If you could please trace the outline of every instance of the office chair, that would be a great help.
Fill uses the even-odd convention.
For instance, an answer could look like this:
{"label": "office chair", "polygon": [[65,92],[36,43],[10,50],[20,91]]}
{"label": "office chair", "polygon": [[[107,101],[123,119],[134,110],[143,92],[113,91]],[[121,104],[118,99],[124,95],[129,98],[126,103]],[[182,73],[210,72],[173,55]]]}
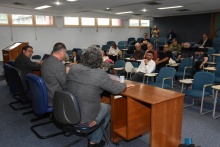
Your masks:
{"label": "office chair", "polygon": [[71,56],[72,58],[72,50],[67,50],[66,52],[70,58]]}
{"label": "office chair", "polygon": [[137,42],[140,43],[142,43],[144,39],[145,38],[137,38]]}
{"label": "office chair", "polygon": [[192,72],[193,67],[192,69],[193,59],[191,58],[186,58],[182,59],[179,66],[178,65],[178,69],[175,75],[177,77],[182,77],[182,79],[185,79],[186,75],[188,77],[190,77]]}
{"label": "office chair", "polygon": [[111,47],[112,43],[116,42],[114,41],[107,41],[107,45],[110,45]]}
{"label": "office chair", "polygon": [[[65,132],[69,130],[66,129],[67,126],[72,126],[73,128],[73,133],[76,132],[81,136],[85,137],[89,140],[87,136],[85,135],[91,133],[97,129],[101,126],[107,145],[108,146],[109,146],[108,139],[107,139],[105,131],[102,125],[104,125],[103,124],[105,120],[104,118],[99,124],[92,127],[85,126],[81,125],[76,125],[80,123],[81,119],[80,108],[77,100],[75,96],[69,92],[61,90],[57,90],[54,94],[54,99],[53,103],[54,111],[54,117],[57,122],[63,124],[63,128],[62,128]],[[73,145],[77,143],[84,138],[81,137],[80,139],[74,141],[74,142],[67,145],[64,147],[68,147]]]}
{"label": "office chair", "polygon": [[41,56],[39,55],[34,55],[30,58],[33,59],[40,60],[41,58]]}
{"label": "office chair", "polygon": [[215,78],[214,83],[220,83],[220,62],[217,62],[216,67],[217,70],[215,72]]}
{"label": "office chair", "polygon": [[125,61],[121,60],[117,60],[114,65],[113,69],[116,71],[117,71],[117,75],[119,76],[123,73],[125,66]]}
{"label": "office chair", "polygon": [[[18,90],[18,95],[15,96],[19,96],[15,98],[17,98],[17,101],[9,103],[9,106],[14,110],[22,110],[27,108],[31,108],[30,103],[30,97],[28,97],[29,95],[28,96],[29,91],[28,87],[27,82],[24,75],[23,74],[20,70],[14,67],[12,67],[11,70],[13,77],[13,82],[15,82],[15,84]],[[21,107],[19,108],[14,106],[14,104],[19,104],[19,103],[24,105],[28,105],[27,106]]]}
{"label": "office chair", "polygon": [[103,49],[107,52],[109,51],[110,47],[110,45],[103,45],[102,48]]}
{"label": "office chair", "polygon": [[[48,95],[46,85],[43,79],[36,75],[32,74],[30,74],[26,75],[26,76],[30,89],[32,98],[32,102],[33,110],[35,114],[41,116],[48,113],[51,114],[52,114],[53,110],[53,106],[48,106]],[[51,118],[50,121],[34,125],[31,128],[32,132],[39,138],[41,139],[45,139],[59,135],[63,134],[63,132],[60,132],[52,134],[47,136],[43,136],[38,133],[35,129],[36,128],[40,126],[43,126],[54,122],[53,121]]]}
{"label": "office chair", "polygon": [[201,101],[200,114],[205,114],[212,111],[203,112],[203,106],[204,98],[208,96],[211,96],[213,93],[211,86],[213,85],[215,77],[213,73],[207,72],[197,72],[194,76],[193,84],[192,85],[192,89],[188,89],[183,91],[183,93],[187,96],[191,97],[193,100],[191,104],[184,106],[185,107],[191,106],[194,105],[194,99],[202,100]]}
{"label": "office chair", "polygon": [[[134,72],[134,67],[131,62],[127,62],[125,63],[126,79],[131,79],[131,75]],[[129,75],[130,75],[130,76]],[[129,76],[129,77],[128,76]]]}
{"label": "office chair", "polygon": [[173,89],[173,79],[176,72],[176,70],[174,68],[170,67],[164,67],[162,68],[161,68],[159,72],[157,77],[157,81],[153,83],[149,83],[149,85],[150,85],[166,89],[171,88]]}

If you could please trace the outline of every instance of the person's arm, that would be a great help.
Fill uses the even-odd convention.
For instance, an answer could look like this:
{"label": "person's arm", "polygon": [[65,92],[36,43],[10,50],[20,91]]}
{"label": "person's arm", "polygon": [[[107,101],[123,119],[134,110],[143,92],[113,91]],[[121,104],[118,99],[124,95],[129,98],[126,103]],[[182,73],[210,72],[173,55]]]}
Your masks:
{"label": "person's arm", "polygon": [[36,62],[32,62],[30,59],[25,61],[27,68],[31,69],[32,70],[40,70],[41,64],[37,64]]}
{"label": "person's arm", "polygon": [[156,64],[152,59],[151,61],[147,63],[145,67],[146,67],[146,73],[151,73],[155,70]]}
{"label": "person's arm", "polygon": [[63,88],[64,90],[66,87],[66,72],[69,72],[69,68],[66,69],[64,65],[60,64],[57,68],[56,71],[55,76],[56,74],[56,77],[58,80],[60,84]]}

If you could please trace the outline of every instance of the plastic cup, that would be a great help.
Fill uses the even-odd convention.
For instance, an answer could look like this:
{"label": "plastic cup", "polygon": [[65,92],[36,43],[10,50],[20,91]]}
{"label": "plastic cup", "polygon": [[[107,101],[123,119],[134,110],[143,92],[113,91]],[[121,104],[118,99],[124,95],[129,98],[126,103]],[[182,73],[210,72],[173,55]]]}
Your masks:
{"label": "plastic cup", "polygon": [[124,83],[125,76],[120,76],[120,83]]}
{"label": "plastic cup", "polygon": [[187,145],[193,144],[192,143],[192,138],[185,138],[184,140],[184,144]]}

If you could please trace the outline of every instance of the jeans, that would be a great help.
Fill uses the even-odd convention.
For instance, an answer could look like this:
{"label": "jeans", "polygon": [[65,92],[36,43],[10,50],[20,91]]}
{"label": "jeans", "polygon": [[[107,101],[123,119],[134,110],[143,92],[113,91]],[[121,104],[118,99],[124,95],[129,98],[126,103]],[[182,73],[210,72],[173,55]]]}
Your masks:
{"label": "jeans", "polygon": [[[101,103],[101,109],[98,115],[95,120],[97,123],[98,125],[105,117],[105,124],[104,122],[103,126],[105,129],[108,124],[110,120],[110,109],[111,109],[109,104],[107,104]],[[103,134],[103,132],[101,126],[99,128],[94,131],[91,135],[90,142],[97,143],[99,143],[101,141]]]}

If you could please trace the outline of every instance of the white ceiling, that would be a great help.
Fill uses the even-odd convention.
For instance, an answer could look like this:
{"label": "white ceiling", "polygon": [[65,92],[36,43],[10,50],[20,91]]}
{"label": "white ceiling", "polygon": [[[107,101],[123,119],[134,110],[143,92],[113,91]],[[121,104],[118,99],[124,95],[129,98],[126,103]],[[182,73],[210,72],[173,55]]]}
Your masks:
{"label": "white ceiling", "polygon": [[[75,2],[68,2],[64,0],[0,0],[0,13],[16,13],[45,14],[57,16],[78,16],[99,17],[132,18],[137,18],[156,17],[171,16],[180,15],[195,14],[211,12],[220,12],[220,0],[79,0]],[[176,6],[180,5],[184,6],[182,8],[165,10],[158,10],[157,8],[161,7]],[[41,10],[36,10],[33,8],[44,5],[49,5],[53,7]],[[132,11],[135,13],[131,14],[116,15],[115,13],[119,12],[123,12],[125,11]],[[151,5],[145,4],[148,2],[154,2],[161,3],[158,5]],[[191,11],[181,12],[176,10],[180,9],[187,9]],[[15,5],[14,2],[22,3],[26,6]],[[103,9],[108,7],[113,11],[106,11]],[[54,4],[57,1],[59,1],[61,4],[58,6]],[[144,9],[148,10],[146,12],[140,11]],[[134,14],[139,14],[138,16]]]}

